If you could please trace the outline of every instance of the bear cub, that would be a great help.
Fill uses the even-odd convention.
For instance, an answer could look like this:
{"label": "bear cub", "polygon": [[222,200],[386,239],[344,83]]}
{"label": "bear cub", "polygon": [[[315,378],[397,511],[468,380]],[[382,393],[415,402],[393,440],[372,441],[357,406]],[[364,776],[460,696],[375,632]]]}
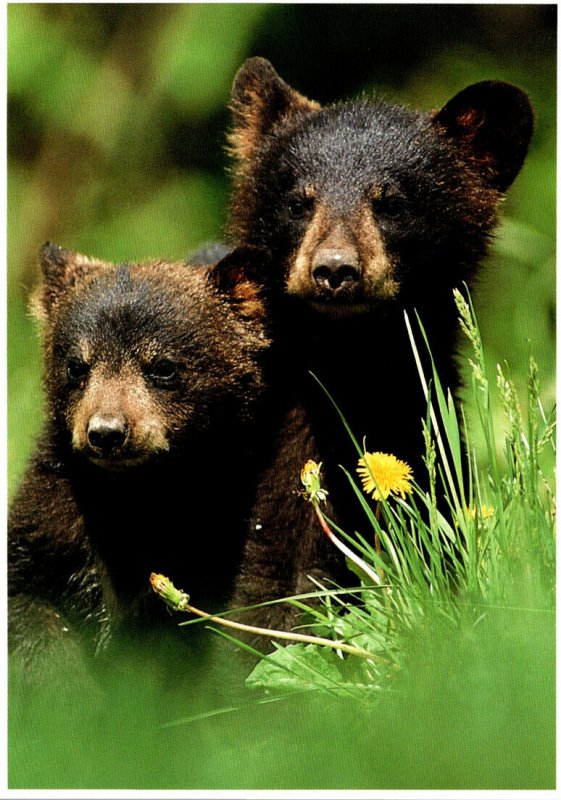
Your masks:
{"label": "bear cub", "polygon": [[[232,93],[233,126],[229,141],[235,165],[228,235],[231,245],[266,248],[272,255],[271,268],[279,285],[276,342],[280,351],[277,401],[279,429],[253,514],[253,525],[234,602],[243,605],[314,588],[307,579],[308,574],[341,580],[341,562],[335,565],[312,513],[297,497],[299,472],[308,457],[323,462],[324,484],[330,493],[328,513],[348,533],[365,527],[365,517],[339,465],[355,468],[358,455],[332,406],[309,372],[314,372],[337,402],[359,442],[365,437],[367,450],[391,453],[409,463],[419,484],[426,482],[421,421],[426,418],[426,405],[404,319],[405,310],[414,327],[419,313],[442,383],[453,391],[460,385],[456,356],[456,311],[451,290],[465,283],[471,288],[488,247],[504,194],[522,167],[533,131],[533,110],[525,92],[505,82],[486,81],[466,87],[437,112],[426,113],[376,100],[359,99],[321,107],[286,84],[264,58],[251,58],[238,70]],[[273,606],[266,623],[288,625],[292,621]],[[279,509],[278,496],[295,498]],[[274,480],[277,494],[269,489]]]}
{"label": "bear cub", "polygon": [[269,342],[262,280],[255,280],[262,260],[253,253],[235,251],[216,265],[196,267],[162,261],[116,265],[92,259],[47,243],[41,252],[42,282],[34,300],[34,310],[42,325],[47,422],[44,432],[9,514],[9,648],[28,679],[58,682],[82,669],[87,675],[91,657],[120,643],[172,632],[175,642],[194,643],[200,626],[180,630],[164,605],[151,591],[149,577],[152,571],[168,574],[207,610],[223,610],[241,557],[244,512],[251,486],[252,456],[249,432],[265,387],[263,365]]}

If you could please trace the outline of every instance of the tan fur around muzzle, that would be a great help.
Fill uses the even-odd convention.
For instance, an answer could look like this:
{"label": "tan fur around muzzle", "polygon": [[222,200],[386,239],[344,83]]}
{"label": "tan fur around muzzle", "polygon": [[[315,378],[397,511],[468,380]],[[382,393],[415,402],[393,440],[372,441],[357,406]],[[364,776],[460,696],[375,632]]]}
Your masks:
{"label": "tan fur around muzzle", "polygon": [[125,421],[128,431],[128,439],[126,447],[131,456],[146,456],[169,449],[165,422],[160,409],[151,396],[142,375],[130,368],[123,367],[117,375],[107,376],[101,366],[93,370],[89,377],[88,383],[79,400],[71,410],[68,422],[72,435],[72,447],[78,451],[87,451],[88,447],[87,431],[89,422],[95,415],[122,417]]}
{"label": "tan fur around muzzle", "polygon": [[313,215],[298,249],[295,253],[290,266],[287,287],[288,294],[312,300],[316,290],[313,274],[314,261],[319,251],[340,252],[345,255],[354,256],[359,270],[362,287],[361,294],[366,302],[389,299],[395,296],[399,288],[395,276],[395,267],[386,250],[380,230],[374,219],[369,203],[365,201],[353,211],[343,216],[334,214],[326,202],[318,202]]}

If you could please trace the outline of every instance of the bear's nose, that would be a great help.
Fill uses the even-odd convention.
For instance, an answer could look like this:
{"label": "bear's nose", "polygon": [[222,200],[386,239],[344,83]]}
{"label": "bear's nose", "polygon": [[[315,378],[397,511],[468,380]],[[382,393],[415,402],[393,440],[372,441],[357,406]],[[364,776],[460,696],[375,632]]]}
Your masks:
{"label": "bear's nose", "polygon": [[125,443],[127,437],[128,429],[124,418],[117,416],[94,415],[90,418],[87,428],[87,438],[90,446],[101,454],[106,456],[111,454]]}
{"label": "bear's nose", "polygon": [[354,251],[346,251],[326,249],[316,252],[312,265],[312,276],[318,288],[334,292],[338,290],[350,288],[359,282],[361,273],[357,256]]}

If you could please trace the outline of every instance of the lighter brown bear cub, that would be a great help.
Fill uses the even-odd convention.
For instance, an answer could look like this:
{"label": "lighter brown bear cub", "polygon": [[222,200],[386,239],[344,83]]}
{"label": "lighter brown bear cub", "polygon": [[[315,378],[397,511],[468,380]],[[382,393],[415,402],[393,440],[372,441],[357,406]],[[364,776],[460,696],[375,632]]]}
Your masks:
{"label": "lighter brown bear cub", "polygon": [[223,609],[241,556],[244,510],[251,481],[252,459],[245,444],[264,388],[263,362],[269,343],[262,286],[254,277],[261,264],[253,253],[235,252],[216,265],[198,268],[164,261],[116,265],[86,257],[49,244],[41,252],[42,281],[33,307],[42,324],[47,420],[42,438],[9,513],[9,648],[29,678],[60,684],[84,668],[94,654],[110,650],[115,642],[149,638],[164,629],[189,644],[198,640],[197,631],[181,631],[149,588],[150,572],[167,573],[208,609]]}

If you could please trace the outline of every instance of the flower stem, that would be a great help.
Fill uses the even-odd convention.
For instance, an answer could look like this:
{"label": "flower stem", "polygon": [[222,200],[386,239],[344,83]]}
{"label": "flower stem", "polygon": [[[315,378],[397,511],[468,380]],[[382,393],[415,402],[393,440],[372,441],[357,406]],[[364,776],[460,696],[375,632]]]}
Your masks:
{"label": "flower stem", "polygon": [[371,653],[365,650],[343,642],[310,635],[294,633],[259,627],[245,624],[213,615],[192,606],[189,602],[189,596],[181,590],[177,590],[169,579],[164,576],[151,573],[150,582],[154,591],[172,608],[177,611],[188,612],[214,623],[241,631],[290,641],[302,642],[324,646],[364,658],[386,661],[383,657]]}
{"label": "flower stem", "polygon": [[314,504],[315,511],[322,528],[332,543],[354,563],[376,584],[380,585],[382,582],[378,574],[372,570],[365,562],[341,541],[337,538],[329,526],[317,504]]}
{"label": "flower stem", "polygon": [[[376,529],[374,535],[374,541],[375,551],[381,560],[382,552],[380,538]],[[380,523],[381,509],[381,503],[378,501],[375,508],[375,518],[378,523]],[[383,569],[380,565],[378,568],[378,574],[380,583],[385,583],[385,574]]]}
{"label": "flower stem", "polygon": [[190,605],[186,605],[184,609],[198,616],[227,627],[233,628],[242,631],[271,637],[272,638],[292,641],[303,642],[325,646],[365,658],[379,658],[368,651],[342,642],[315,636],[282,631],[258,627],[237,622],[220,617],[216,617],[198,609]]}

